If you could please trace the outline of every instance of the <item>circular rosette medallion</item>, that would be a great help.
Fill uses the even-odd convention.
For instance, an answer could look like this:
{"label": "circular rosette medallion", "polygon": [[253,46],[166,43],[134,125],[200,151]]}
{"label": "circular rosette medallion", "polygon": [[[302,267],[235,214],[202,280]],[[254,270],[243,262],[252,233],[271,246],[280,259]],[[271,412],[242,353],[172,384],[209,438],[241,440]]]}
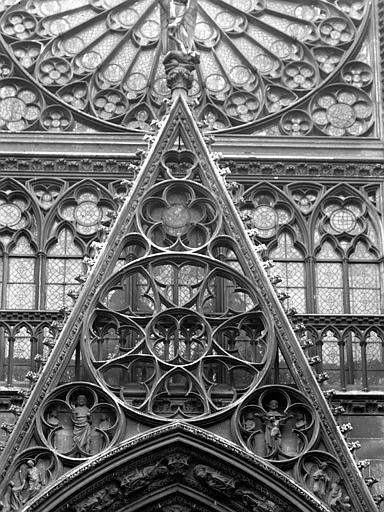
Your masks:
{"label": "circular rosette medallion", "polygon": [[204,246],[214,237],[220,226],[220,214],[210,193],[202,187],[195,183],[183,181],[176,184],[168,182],[157,185],[150,190],[144,199],[138,218],[144,233],[158,248],[177,251],[184,250],[196,250]]}
{"label": "circular rosette medallion", "polygon": [[42,441],[60,457],[73,462],[99,454],[117,442],[123,428],[124,418],[118,406],[111,398],[95,386],[85,383],[78,383],[64,385],[58,388],[45,399],[37,419],[38,431]]}
{"label": "circular rosette medallion", "polygon": [[304,396],[299,392],[284,386],[265,386],[258,390],[248,398],[238,410],[233,419],[233,432],[237,440],[245,447],[259,456],[272,461],[276,464],[285,466],[290,464],[313,446],[318,436],[319,428],[318,420],[312,407]]}

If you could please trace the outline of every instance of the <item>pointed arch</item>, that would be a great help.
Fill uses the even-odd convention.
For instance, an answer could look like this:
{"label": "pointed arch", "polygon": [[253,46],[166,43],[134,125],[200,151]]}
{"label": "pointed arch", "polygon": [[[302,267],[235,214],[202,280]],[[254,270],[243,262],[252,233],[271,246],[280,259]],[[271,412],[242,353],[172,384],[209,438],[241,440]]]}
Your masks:
{"label": "pointed arch", "polygon": [[263,507],[262,510],[283,510],[287,512],[322,512],[324,508],[317,499],[272,465],[258,457],[247,452],[225,439],[197,427],[192,427],[180,422],[176,422],[139,435],[111,450],[104,455],[69,472],[30,502],[26,512],[53,512],[91,510],[92,503],[97,504],[99,512],[106,512],[112,505],[114,510],[121,512],[129,510],[144,512],[173,500],[181,500],[188,504],[194,503],[207,512],[236,510],[240,507]]}
{"label": "pointed arch", "polygon": [[74,228],[67,222],[61,222],[55,237],[48,242],[47,247],[45,291],[44,301],[46,309],[51,309],[56,310],[73,303],[69,295],[71,289],[76,293],[80,286],[76,278],[83,270],[84,244],[76,237]]}

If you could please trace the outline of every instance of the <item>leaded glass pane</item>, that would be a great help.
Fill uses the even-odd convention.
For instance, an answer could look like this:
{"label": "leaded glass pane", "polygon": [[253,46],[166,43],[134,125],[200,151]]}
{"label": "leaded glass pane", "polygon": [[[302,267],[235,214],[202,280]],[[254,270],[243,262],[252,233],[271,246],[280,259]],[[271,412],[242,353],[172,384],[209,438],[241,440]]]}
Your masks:
{"label": "leaded glass pane", "polygon": [[[70,290],[78,290],[80,286],[75,277],[83,272],[83,266],[82,259],[72,257],[75,256],[82,256],[81,249],[74,243],[72,233],[67,229],[63,229],[59,234],[57,243],[50,249],[47,261],[46,273],[47,277],[46,282],[46,308],[56,310],[73,304],[72,299],[67,295]],[[60,258],[51,256],[62,256]]]}
{"label": "leaded glass pane", "polygon": [[68,229],[64,229],[60,231],[57,241],[54,245],[48,252],[49,256],[75,256],[82,257],[82,252],[78,245],[75,244],[73,240],[73,235]]}
{"label": "leaded glass pane", "polygon": [[376,331],[371,331],[366,338],[366,356],[367,362],[368,384],[369,389],[384,389],[384,377],[383,373],[384,363],[384,346],[383,339]]}
{"label": "leaded glass pane", "polygon": [[355,263],[349,265],[350,303],[351,313],[360,314],[380,314],[380,293],[379,270],[377,265],[370,263]]}
{"label": "leaded glass pane", "polygon": [[338,339],[332,331],[328,330],[322,338],[322,350],[321,355],[323,370],[328,373],[329,377],[328,381],[326,382],[325,386],[330,388],[335,387],[341,388],[340,370],[341,372],[340,363],[340,348],[338,343]]}
{"label": "leaded glass pane", "polygon": [[294,307],[299,313],[306,313],[305,290],[305,286],[304,263],[294,262],[275,262],[276,273],[281,276],[282,280],[277,286],[277,290],[288,292],[289,297],[285,303],[288,308]]}
{"label": "leaded glass pane", "polygon": [[[26,328],[22,327],[15,336],[13,340],[6,334],[5,337],[5,364],[3,370],[4,371],[3,378],[7,381],[9,373],[11,380],[7,383],[10,385],[26,385],[25,377],[28,371],[31,370],[31,339],[30,334]],[[12,355],[12,360],[10,361],[10,355]]]}
{"label": "leaded glass pane", "polygon": [[317,312],[323,314],[342,314],[344,309],[343,304],[343,293],[342,270],[342,265],[337,263],[318,263],[316,267],[317,301]]}
{"label": "leaded glass pane", "polygon": [[346,355],[347,367],[346,371],[347,377],[347,385],[349,388],[353,387],[361,389],[362,387],[362,358],[361,341],[358,336],[354,333],[348,333],[345,338],[346,348]]}
{"label": "leaded glass pane", "polygon": [[322,260],[336,260],[340,259],[340,257],[332,245],[328,242],[324,242],[322,245],[320,252],[317,255],[317,259]]}
{"label": "leaded glass pane", "polygon": [[6,290],[6,303],[5,307],[9,309],[33,309],[35,306],[35,259],[30,257],[22,257],[25,255],[31,255],[33,252],[27,239],[23,237],[18,240],[15,247],[11,252],[9,260],[9,269],[8,282]]}

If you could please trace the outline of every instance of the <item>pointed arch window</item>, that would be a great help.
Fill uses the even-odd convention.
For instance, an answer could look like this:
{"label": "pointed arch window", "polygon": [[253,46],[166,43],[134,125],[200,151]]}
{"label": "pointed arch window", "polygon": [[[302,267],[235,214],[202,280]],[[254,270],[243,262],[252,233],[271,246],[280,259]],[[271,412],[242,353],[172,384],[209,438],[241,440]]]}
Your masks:
{"label": "pointed arch window", "polygon": [[76,291],[79,287],[79,283],[75,279],[77,275],[81,274],[83,270],[83,252],[79,245],[75,243],[73,233],[67,228],[63,228],[59,233],[57,240],[54,244],[48,251],[47,264],[46,295],[46,308],[56,310],[72,303],[71,298],[67,295],[70,290]]}
{"label": "pointed arch window", "polygon": [[281,276],[282,280],[277,286],[279,290],[287,292],[290,295],[286,303],[289,308],[294,307],[300,313],[304,313],[306,309],[305,276],[305,267],[302,253],[295,245],[293,236],[287,232],[283,232],[278,238],[277,247],[270,252],[270,258],[274,261],[276,272]]}
{"label": "pointed arch window", "polygon": [[36,306],[36,265],[35,252],[26,236],[22,236],[17,241],[15,245],[10,250],[8,264],[8,275],[4,278],[7,283],[6,292],[6,309],[34,309]]}
{"label": "pointed arch window", "polygon": [[335,247],[336,243],[324,241],[317,256],[316,275],[316,303],[317,313],[326,314],[380,314],[381,310],[380,301],[380,280],[378,259],[365,241],[359,241],[346,258],[341,255],[341,248]]}

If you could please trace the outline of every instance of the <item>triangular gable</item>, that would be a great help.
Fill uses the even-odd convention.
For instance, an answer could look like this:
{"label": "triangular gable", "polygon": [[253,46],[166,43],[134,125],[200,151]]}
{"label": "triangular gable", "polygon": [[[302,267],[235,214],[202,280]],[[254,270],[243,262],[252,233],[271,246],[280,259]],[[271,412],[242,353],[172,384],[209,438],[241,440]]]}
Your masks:
{"label": "triangular gable", "polygon": [[[293,478],[333,510],[372,511],[375,505],[351,456],[286,314],[229,195],[215,156],[209,150],[184,98],[179,95],[155,136],[149,136],[150,148],[113,224],[103,242],[94,246],[99,255],[89,262],[89,272],[81,293],[55,342],[49,360],[42,370],[1,457],[2,488],[8,506],[21,507],[44,488],[44,483],[90,457],[106,452],[135,433],[174,421],[185,421],[222,434]],[[82,349],[82,381],[61,385],[62,377],[78,343]],[[280,384],[277,363],[279,350],[289,370],[293,386]],[[23,486],[32,473],[41,481],[33,491]]]}

